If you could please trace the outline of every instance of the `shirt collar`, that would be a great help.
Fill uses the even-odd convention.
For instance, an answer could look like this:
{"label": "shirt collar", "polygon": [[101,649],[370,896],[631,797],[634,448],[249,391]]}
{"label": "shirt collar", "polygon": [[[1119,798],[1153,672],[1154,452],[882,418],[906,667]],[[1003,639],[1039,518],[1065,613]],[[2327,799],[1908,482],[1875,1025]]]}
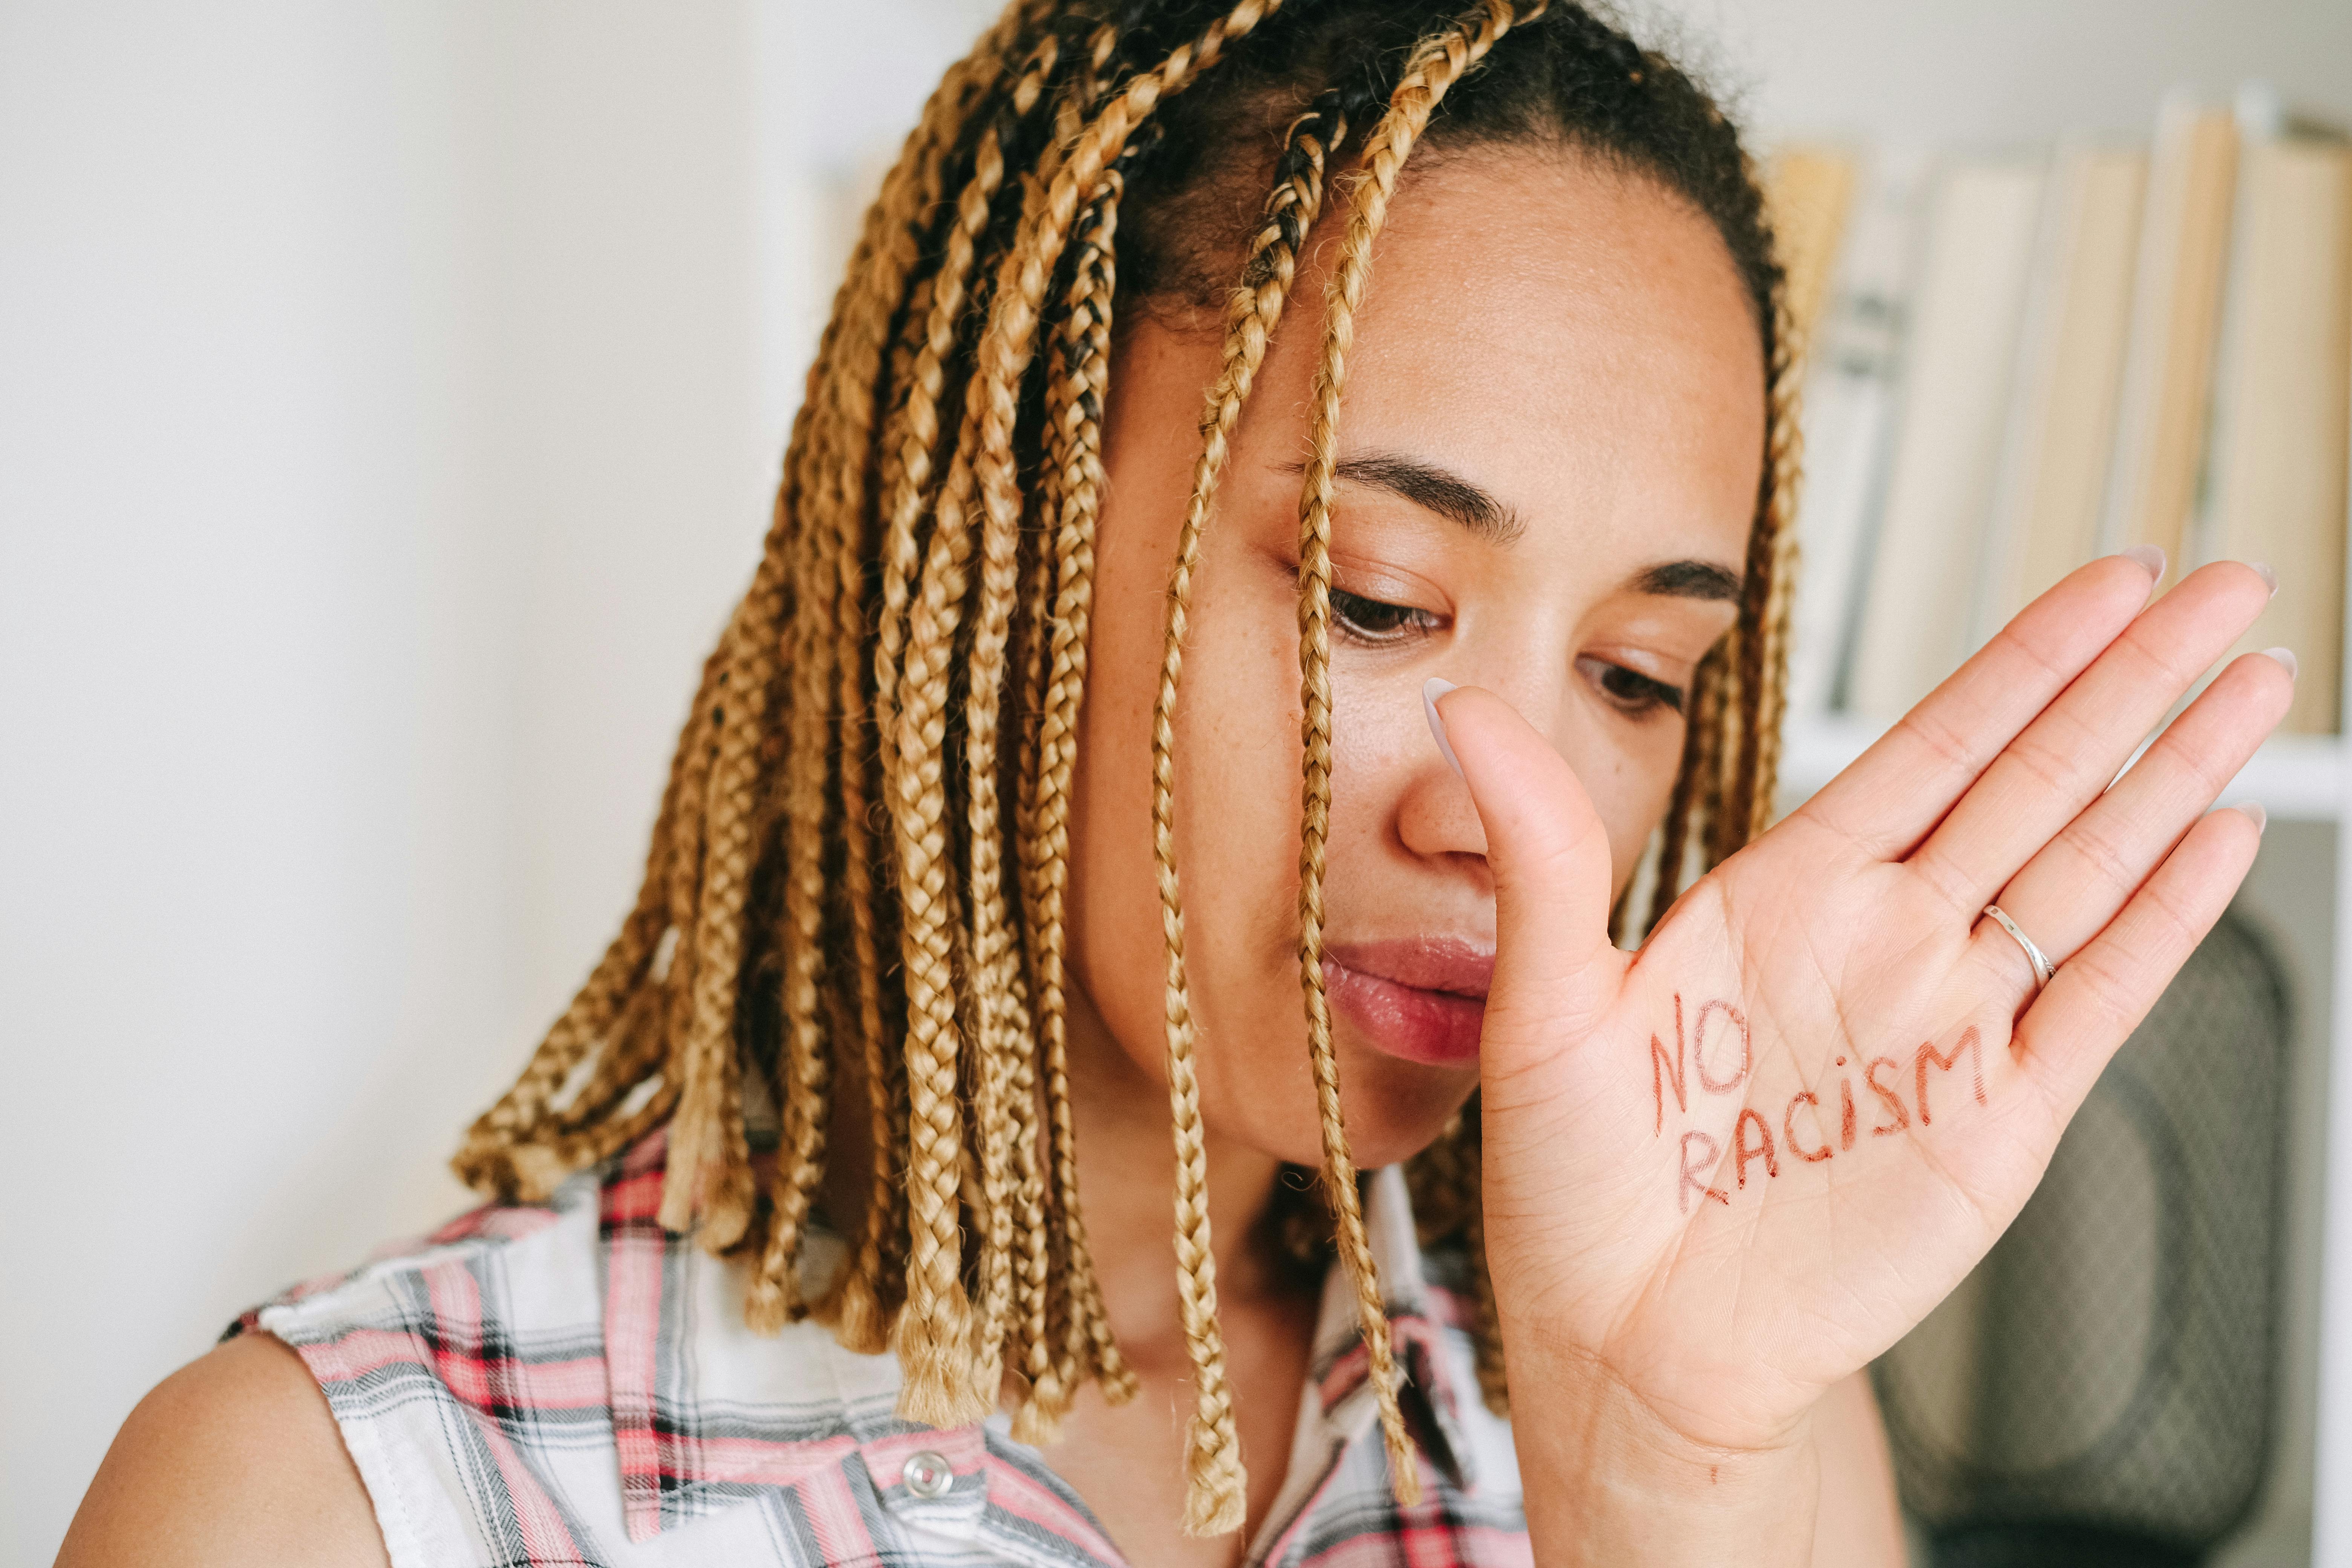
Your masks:
{"label": "shirt collar", "polygon": [[[1444,1332],[1457,1319],[1454,1298],[1428,1280],[1402,1168],[1392,1164],[1372,1173],[1364,1206],[1367,1238],[1377,1269],[1391,1330],[1392,1352],[1403,1378],[1399,1395],[1410,1427],[1424,1456],[1457,1488],[1469,1486],[1469,1447],[1464,1433]],[[1328,1436],[1360,1441],[1377,1416],[1377,1396],[1370,1383],[1370,1353],[1360,1336],[1355,1291],[1343,1268],[1334,1265],[1326,1276],[1317,1325],[1312,1384]]]}
{"label": "shirt collar", "polygon": [[[730,1386],[703,1387],[740,1334],[741,1291],[719,1284],[740,1271],[658,1225],[667,1136],[657,1131],[606,1168],[599,1198],[605,1363],[626,1531],[635,1542],[773,1487],[789,1487],[837,1468],[856,1451],[887,1506],[929,1529],[965,1537],[981,1531],[992,1486],[1022,1493],[1003,1500],[1023,1513],[1058,1510],[1071,1561],[1118,1561],[1115,1549],[1042,1456],[1011,1441],[1002,1417],[949,1431],[899,1421],[892,1408],[901,1376],[893,1359],[843,1351],[825,1329],[804,1324],[757,1347],[769,1387],[792,1389],[793,1398],[771,1404]],[[1372,1173],[1364,1208],[1369,1244],[1381,1277],[1406,1418],[1427,1462],[1446,1485],[1465,1489],[1475,1482],[1443,1333],[1456,1316],[1453,1297],[1426,1279],[1402,1170],[1391,1165]],[[1377,1440],[1377,1405],[1349,1281],[1335,1265],[1324,1283],[1289,1475],[1267,1524],[1269,1539],[1307,1510],[1341,1450]],[[902,1479],[918,1451],[945,1459],[955,1479],[940,1495],[919,1498]],[[813,1264],[828,1272],[839,1252],[830,1237]],[[1033,1462],[991,1464],[992,1451]]]}

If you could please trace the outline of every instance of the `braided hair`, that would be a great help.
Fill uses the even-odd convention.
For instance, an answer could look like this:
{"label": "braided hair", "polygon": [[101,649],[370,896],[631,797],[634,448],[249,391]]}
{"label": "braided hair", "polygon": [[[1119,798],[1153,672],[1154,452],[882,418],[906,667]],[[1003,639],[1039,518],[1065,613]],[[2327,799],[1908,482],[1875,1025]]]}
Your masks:
{"label": "braided hair", "polygon": [[[1113,328],[1121,315],[1179,310],[1221,321],[1223,342],[1172,572],[1152,738],[1154,846],[1166,948],[1165,1016],[1180,1314],[1195,1374],[1185,1529],[1212,1535],[1241,1527],[1246,1489],[1219,1323],[1175,837],[1173,735],[1192,591],[1230,440],[1291,293],[1305,237],[1327,216],[1343,228],[1328,292],[1300,509],[1299,619],[1303,733],[1298,963],[1323,1141],[1321,1229],[1352,1288],[1400,1500],[1418,1496],[1418,1472],[1345,1129],[1320,959],[1331,777],[1329,548],[1335,448],[1355,315],[1406,160],[1483,147],[1560,146],[1647,179],[1708,217],[1746,283],[1767,363],[1767,447],[1737,624],[1698,668],[1679,773],[1651,854],[1652,922],[1687,880],[1761,830],[1772,793],[1793,564],[1794,354],[1756,174],[1734,128],[1685,72],[1572,0],[1016,0],[934,92],[868,215],[806,384],[761,565],[703,672],[665,789],[639,896],[615,939],[514,1085],[469,1131],[454,1165],[477,1188],[526,1202],[666,1126],[663,1225],[752,1261],[747,1316],[766,1332],[814,1314],[853,1350],[898,1353],[905,1418],[942,1426],[980,1419],[1016,1374],[1015,1436],[1045,1443],[1088,1381],[1117,1402],[1137,1388],[1108,1321],[1079,1200],[1067,1056],[1069,805],[1087,647]],[[1469,1252],[1482,1391],[1499,1410],[1507,1391],[1483,1251],[1475,1107],[1407,1166],[1423,1238]],[[818,1300],[803,1300],[797,1265],[824,1171],[836,1077],[856,1074],[867,1090],[873,1181],[845,1269]],[[751,1163],[753,1106],[772,1107],[776,1158],[763,1184]]]}

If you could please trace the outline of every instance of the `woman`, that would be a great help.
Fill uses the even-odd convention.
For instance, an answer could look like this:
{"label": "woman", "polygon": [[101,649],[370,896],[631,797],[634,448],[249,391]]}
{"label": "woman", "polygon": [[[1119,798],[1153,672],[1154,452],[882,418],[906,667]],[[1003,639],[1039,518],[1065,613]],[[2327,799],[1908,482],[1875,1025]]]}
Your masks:
{"label": "woman", "polygon": [[1735,131],[1680,71],[1574,5],[1488,0],[1460,15],[1412,0],[1019,0],[937,93],[874,209],[808,385],[765,558],[696,696],[635,912],[513,1090],[475,1125],[457,1168],[499,1200],[417,1248],[277,1301],[134,1414],[81,1510],[63,1563],[1367,1562],[1889,1562],[1900,1550],[1864,1366],[1963,1277],[2023,1203],[2090,1082],[2227,901],[2256,850],[2261,809],[2207,810],[2286,707],[2292,655],[2237,660],[2109,790],[2143,737],[2263,608],[2266,573],[2216,564],[2152,604],[2154,552],[2095,561],[2042,599],[1827,790],[1767,833],[1791,559],[1793,354],[1760,202]]}

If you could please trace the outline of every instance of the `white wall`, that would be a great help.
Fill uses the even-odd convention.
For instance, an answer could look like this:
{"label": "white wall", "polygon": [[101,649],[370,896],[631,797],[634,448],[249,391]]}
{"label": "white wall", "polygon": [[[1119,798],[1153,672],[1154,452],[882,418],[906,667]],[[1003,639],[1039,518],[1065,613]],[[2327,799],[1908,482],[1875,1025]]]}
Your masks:
{"label": "white wall", "polygon": [[[463,1201],[440,1166],[464,1121],[505,1081],[619,917],[695,667],[754,560],[781,439],[837,256],[846,193],[906,126],[941,66],[983,21],[984,0],[0,0],[0,1142],[22,1176],[0,1227],[0,1566],[45,1564],[111,1430],[144,1386],[202,1349],[229,1314],[292,1279],[344,1263]],[[2352,115],[2352,7],[2336,1],[1886,5],[1884,0],[1686,0],[1672,9],[1765,124],[1944,140],[2034,137],[2068,125],[2139,126],[2164,82],[2265,73],[2297,98]]]}
{"label": "white wall", "polygon": [[139,1394],[254,1300],[441,1217],[465,1200],[441,1166],[466,1119],[503,1085],[624,910],[694,669],[755,559],[782,439],[820,307],[811,280],[837,243],[834,169],[902,121],[977,22],[955,6],[870,8],[819,25],[815,5],[235,0],[0,5],[0,1142],[20,1175],[0,1232],[0,1565],[46,1564],[111,1431]]}
{"label": "white wall", "polygon": [[21,1183],[1,1222],[0,1559],[46,1563],[80,1483],[140,1386],[194,1353],[266,1279],[319,1269],[449,1201],[432,1158],[526,1023],[512,980],[519,930],[505,609],[514,552],[480,497],[494,364],[481,333],[476,180],[449,7],[68,4],[0,12],[0,1137]]}
{"label": "white wall", "polygon": [[2352,6],[2342,0],[1629,0],[1634,14],[1663,21],[1757,125],[1776,131],[1850,132],[1927,145],[2034,141],[2069,131],[2145,132],[2152,121],[2155,93],[2174,83],[2194,84],[2224,95],[2248,76],[2271,79],[2292,103],[2352,121]]}

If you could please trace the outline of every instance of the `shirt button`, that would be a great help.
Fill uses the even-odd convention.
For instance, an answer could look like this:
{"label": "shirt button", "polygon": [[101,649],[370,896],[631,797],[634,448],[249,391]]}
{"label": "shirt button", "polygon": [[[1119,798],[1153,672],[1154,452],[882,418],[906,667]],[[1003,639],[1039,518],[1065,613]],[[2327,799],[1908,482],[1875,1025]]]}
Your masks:
{"label": "shirt button", "polygon": [[953,1471],[947,1458],[937,1451],[924,1450],[916,1453],[906,1461],[903,1470],[903,1479],[909,1491],[917,1498],[929,1500],[946,1495],[951,1489],[954,1479]]}

